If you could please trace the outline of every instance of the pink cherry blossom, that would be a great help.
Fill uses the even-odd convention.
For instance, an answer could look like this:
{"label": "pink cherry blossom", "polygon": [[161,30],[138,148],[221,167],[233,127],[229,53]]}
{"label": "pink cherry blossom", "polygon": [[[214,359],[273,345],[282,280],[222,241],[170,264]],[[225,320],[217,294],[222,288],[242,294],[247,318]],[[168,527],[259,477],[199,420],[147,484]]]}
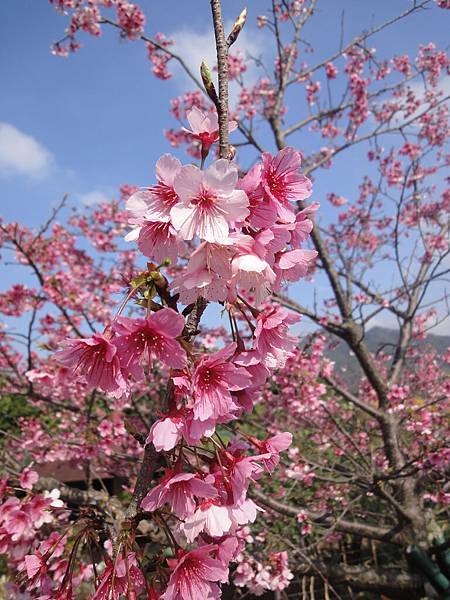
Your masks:
{"label": "pink cherry blossom", "polygon": [[246,175],[239,180],[238,184],[238,188],[246,192],[249,202],[249,214],[246,220],[253,228],[269,228],[277,221],[277,210],[274,204],[264,198],[264,189],[261,183],[261,179],[262,165],[258,163],[251,168]]}
{"label": "pink cherry blossom", "polygon": [[255,438],[252,438],[252,442],[257,446],[259,452],[263,454],[269,454],[270,458],[263,459],[263,462],[268,472],[273,472],[280,462],[280,452],[287,450],[291,444],[293,438],[292,434],[288,432],[284,432],[276,435],[263,441],[260,441]]}
{"label": "pink cherry blossom", "polygon": [[279,218],[284,222],[290,222],[294,221],[295,217],[291,203],[308,198],[312,192],[312,185],[309,179],[298,172],[301,164],[301,154],[293,148],[285,147],[274,158],[268,153],[263,153],[262,157],[263,165],[261,174],[263,187],[266,194],[276,207]]}
{"label": "pink cherry blossom", "polygon": [[47,569],[46,564],[42,556],[38,551],[36,554],[30,555],[26,555],[24,558],[25,566],[28,579],[32,580],[34,578],[39,574],[44,575]]}
{"label": "pink cherry blossom", "polygon": [[[133,552],[129,552],[125,562],[125,558],[120,558],[116,564],[108,559],[107,565],[100,578],[99,583],[92,600],[119,600],[124,594],[128,598],[135,598],[140,591],[144,589],[145,583],[144,577]],[[134,592],[134,596],[130,595]]]}
{"label": "pink cherry blossom", "polygon": [[20,484],[23,489],[31,490],[34,484],[38,481],[39,477],[38,473],[31,469],[27,468],[21,473],[20,480]]}
{"label": "pink cherry blossom", "polygon": [[56,353],[55,358],[62,365],[70,369],[72,373],[83,377],[91,388],[97,387],[116,397],[120,397],[127,392],[128,387],[121,370],[119,358],[117,352],[117,347],[104,335],[96,333],[90,338],[66,339],[63,343],[67,348]]}
{"label": "pink cherry blossom", "polygon": [[249,213],[248,208],[248,199],[244,191],[236,189],[238,177],[237,166],[224,159],[219,159],[213,163],[204,171],[193,165],[185,165],[174,179],[174,188],[180,198],[180,203],[173,207],[170,214],[173,225],[183,240],[190,240],[196,236],[208,242],[223,243],[228,237],[230,230],[236,222],[244,220]]}
{"label": "pink cherry blossom", "polygon": [[184,318],[171,308],[164,308],[144,318],[135,318],[121,317],[114,323],[113,328],[117,335],[113,342],[117,346],[121,367],[139,377],[141,372],[139,362],[144,358],[150,367],[155,358],[171,368],[182,369],[186,363],[186,353],[176,339],[182,333],[184,326]]}
{"label": "pink cherry blossom", "polygon": [[170,286],[180,294],[180,300],[185,304],[190,304],[201,296],[208,300],[222,301],[226,299],[227,293],[227,284],[232,275],[230,260],[233,253],[233,240],[229,239],[223,244],[215,244],[203,241],[191,255],[184,273],[175,278]]}
{"label": "pink cherry blossom", "polygon": [[208,356],[202,356],[196,365],[192,382],[192,391],[194,399],[193,408],[194,418],[204,422],[210,418],[216,419],[230,412],[234,405],[231,392],[246,388],[251,382],[251,378],[245,368],[236,366],[230,361],[236,349],[236,344],[232,343],[221,350]]}
{"label": "pink cherry blossom", "polygon": [[[190,129],[182,128],[188,134],[201,141],[204,151],[208,151],[211,145],[219,139],[219,130],[218,117],[216,111],[207,113],[202,111],[196,106],[194,105],[191,110],[187,111],[186,116],[190,126]],[[229,132],[234,131],[238,125],[236,121],[229,121]]]}
{"label": "pink cherry blossom", "polygon": [[254,346],[259,352],[262,358],[262,362],[269,368],[278,368],[283,367],[295,348],[297,342],[296,338],[288,333],[288,325],[296,323],[300,320],[299,316],[287,310],[280,306],[276,306],[266,310],[258,315],[255,333],[255,341]]}
{"label": "pink cherry blossom", "polygon": [[141,190],[134,193],[126,202],[126,206],[131,218],[131,222],[144,218],[149,221],[165,222],[169,221],[170,210],[179,200],[178,196],[174,189],[174,179],[181,169],[181,163],[177,158],[169,154],[165,154],[156,162],[156,175],[158,183],[152,186],[147,190]]}
{"label": "pink cherry blossom", "polygon": [[272,285],[275,283],[276,275],[266,258],[267,252],[267,247],[274,238],[274,234],[269,230],[264,230],[255,236],[254,238],[248,235],[240,235],[233,237],[236,241],[236,252],[231,263],[233,276],[232,285],[252,294],[257,305],[270,293]]}
{"label": "pink cherry blossom", "polygon": [[[277,258],[276,269],[280,277],[280,284],[281,280],[292,281],[297,281],[301,278],[305,277],[312,268],[318,255],[317,251],[300,248],[281,253]],[[275,288],[279,290],[279,285]]]}
{"label": "pink cherry blossom", "polygon": [[173,449],[181,438],[184,425],[184,417],[175,415],[160,419],[154,423],[150,429],[149,434],[145,443],[152,443],[157,451],[169,451]]}
{"label": "pink cherry blossom", "polygon": [[162,595],[161,600],[194,600],[220,598],[220,593],[219,588],[215,582],[226,581],[228,576],[228,568],[220,561],[210,557],[211,553],[217,550],[217,545],[206,545],[187,553],[180,552],[178,559],[172,559],[169,564],[173,569],[166,592]]}
{"label": "pink cherry blossom", "polygon": [[318,209],[320,205],[318,203],[314,203],[297,213],[294,227],[291,233],[291,238],[290,242],[294,249],[300,247],[300,245],[308,239],[313,228],[313,223],[310,217],[312,217]]}
{"label": "pink cherry blossom", "polygon": [[229,514],[229,508],[213,500],[209,499],[201,502],[195,513],[187,518],[182,526],[182,529],[188,542],[192,543],[199,534],[203,532],[213,537],[220,537],[231,530],[233,523]]}
{"label": "pink cherry blossom", "polygon": [[167,503],[170,504],[172,510],[177,517],[184,519],[193,513],[196,507],[195,497],[204,498],[213,498],[217,495],[217,491],[214,486],[204,481],[192,473],[176,473],[171,470],[167,470],[165,475],[160,483],[151,490],[142,501],[142,508],[146,511],[153,511]]}
{"label": "pink cherry blossom", "polygon": [[176,263],[178,255],[184,250],[184,245],[182,241],[178,239],[177,233],[170,222],[148,221],[144,219],[141,225],[137,227],[124,237],[126,241],[137,241],[138,248],[144,255],[161,263],[167,258]]}

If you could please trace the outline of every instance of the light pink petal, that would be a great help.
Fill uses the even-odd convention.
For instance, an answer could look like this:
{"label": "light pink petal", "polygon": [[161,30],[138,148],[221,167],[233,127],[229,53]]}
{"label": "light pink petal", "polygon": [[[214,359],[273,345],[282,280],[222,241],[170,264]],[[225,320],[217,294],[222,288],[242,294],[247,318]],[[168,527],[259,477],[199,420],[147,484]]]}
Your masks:
{"label": "light pink petal", "polygon": [[[182,201],[189,201],[196,197],[202,186],[203,174],[198,167],[191,165],[185,165],[179,171],[174,180],[174,189]],[[175,207],[171,208],[173,212]]]}
{"label": "light pink petal", "polygon": [[132,217],[138,219],[144,217],[148,209],[148,201],[150,194],[148,191],[137,191],[129,197],[125,204],[126,210],[130,212]]}
{"label": "light pink petal", "polygon": [[204,180],[208,188],[215,190],[220,190],[228,194],[235,190],[238,179],[238,170],[236,165],[225,159],[218,159],[212,163],[204,173]]}
{"label": "light pink petal", "polygon": [[174,179],[176,175],[181,168],[181,163],[178,158],[177,158],[172,155],[167,153],[159,158],[156,164],[156,176],[159,181],[164,183],[169,186],[173,186]]}

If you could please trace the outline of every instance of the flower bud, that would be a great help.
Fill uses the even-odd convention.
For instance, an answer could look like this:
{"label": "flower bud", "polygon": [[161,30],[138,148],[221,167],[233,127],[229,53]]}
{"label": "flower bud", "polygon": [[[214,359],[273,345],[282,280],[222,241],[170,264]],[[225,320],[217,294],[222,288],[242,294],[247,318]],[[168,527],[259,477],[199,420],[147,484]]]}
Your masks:
{"label": "flower bud", "polygon": [[236,20],[230,33],[227,39],[227,44],[229,48],[234,42],[235,42],[237,38],[245,24],[247,14],[247,10],[245,7]]}
{"label": "flower bud", "polygon": [[211,72],[207,63],[203,60],[200,67],[200,72],[205,89],[209,97],[214,103],[217,106],[219,102],[218,96],[212,78]]}

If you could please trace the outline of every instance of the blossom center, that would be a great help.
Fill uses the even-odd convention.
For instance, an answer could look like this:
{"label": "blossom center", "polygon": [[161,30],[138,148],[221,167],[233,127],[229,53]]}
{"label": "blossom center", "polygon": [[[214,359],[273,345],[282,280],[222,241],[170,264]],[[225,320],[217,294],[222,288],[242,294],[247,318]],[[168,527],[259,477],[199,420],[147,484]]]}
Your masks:
{"label": "blossom center", "polygon": [[179,200],[179,198],[175,191],[173,187],[167,185],[161,182],[151,187],[150,190],[153,193],[165,204],[167,204],[167,207],[170,208],[176,204]]}
{"label": "blossom center", "polygon": [[202,388],[208,390],[209,388],[217,385],[217,374],[212,369],[205,367],[200,372],[199,382]]}
{"label": "blossom center", "polygon": [[216,198],[209,190],[203,189],[198,196],[192,200],[192,204],[199,207],[202,210],[206,211],[212,208],[215,203]]}

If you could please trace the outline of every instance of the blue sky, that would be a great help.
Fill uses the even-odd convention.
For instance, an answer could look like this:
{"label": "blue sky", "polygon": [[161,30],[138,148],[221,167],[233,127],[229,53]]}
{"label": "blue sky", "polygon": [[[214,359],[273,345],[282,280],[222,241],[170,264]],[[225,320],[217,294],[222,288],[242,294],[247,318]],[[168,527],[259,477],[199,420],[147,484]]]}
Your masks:
{"label": "blue sky", "polygon": [[[7,147],[2,151],[0,134],[0,214],[7,220],[17,220],[33,226],[42,222],[52,207],[68,192],[73,203],[114,195],[122,183],[145,185],[152,181],[154,163],[161,154],[172,150],[161,131],[174,125],[168,110],[169,99],[191,87],[179,70],[169,82],[158,81],[152,76],[142,43],[121,40],[116,31],[105,27],[101,40],[85,35],[79,36],[84,46],[75,54],[65,59],[51,56],[50,44],[63,35],[68,19],[56,13],[46,0],[1,0],[0,5],[0,71],[2,86],[0,97],[0,118]],[[349,41],[357,32],[411,7],[410,0],[321,0],[318,4],[318,15],[307,28],[307,36],[316,48],[316,59],[320,59],[335,51],[339,44],[341,14],[344,10],[344,40]],[[209,41],[210,17],[208,0],[166,0],[162,2],[142,0],[140,4],[148,16],[146,31],[151,36],[157,32],[174,33],[191,65],[198,64],[203,56],[212,57],[212,47]],[[431,9],[412,16],[388,31],[373,38],[373,46],[379,48],[381,56],[391,56],[396,53],[414,53],[419,43],[433,41],[439,46],[447,45],[450,26],[450,11],[439,10],[432,2]],[[263,0],[248,0],[249,18],[242,41],[244,47],[269,59],[272,51],[267,42],[272,37],[255,27],[255,18],[269,4]],[[317,183],[315,199],[322,201],[322,217],[326,219],[334,209],[323,202],[325,193],[332,190],[351,197],[356,181],[349,179],[348,168],[333,168],[333,176],[322,177]],[[224,0],[224,16],[230,23],[244,6],[239,0]],[[351,172],[364,172],[364,159],[355,154]],[[292,140],[298,147],[308,148],[311,142],[306,134]],[[268,149],[274,149],[262,131],[261,138]]]}

